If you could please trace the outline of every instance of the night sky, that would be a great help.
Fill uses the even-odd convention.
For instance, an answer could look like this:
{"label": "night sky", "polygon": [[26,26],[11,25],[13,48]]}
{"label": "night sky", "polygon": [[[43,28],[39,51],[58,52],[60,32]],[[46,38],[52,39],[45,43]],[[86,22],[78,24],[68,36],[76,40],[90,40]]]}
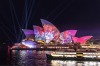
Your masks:
{"label": "night sky", "polygon": [[61,32],[65,30],[74,29],[78,30],[76,36],[81,37],[79,36],[91,35],[95,37],[93,38],[100,38],[100,0],[0,0],[0,42],[16,42],[21,41],[22,37],[19,36],[22,36],[23,32],[19,31],[22,29],[26,29],[24,28],[31,29],[33,28],[32,25],[37,25],[42,26],[40,19],[45,19],[53,23]]}

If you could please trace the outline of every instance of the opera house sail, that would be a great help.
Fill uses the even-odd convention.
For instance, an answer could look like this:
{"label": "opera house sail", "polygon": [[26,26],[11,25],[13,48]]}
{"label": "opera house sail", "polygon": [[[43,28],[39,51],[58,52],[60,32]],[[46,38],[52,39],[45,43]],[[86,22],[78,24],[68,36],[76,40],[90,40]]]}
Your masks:
{"label": "opera house sail", "polygon": [[84,36],[79,38],[77,37],[72,37],[72,38],[75,44],[76,43],[85,44],[87,40],[88,40],[94,36]]}
{"label": "opera house sail", "polygon": [[[22,44],[30,48],[34,48],[36,43],[34,42],[33,41],[34,37],[34,33],[33,30],[23,29],[23,31],[26,37],[26,39],[22,40]],[[31,39],[31,40],[30,41],[30,39]]]}
{"label": "opera house sail", "polygon": [[45,37],[43,28],[39,26],[33,25],[34,33],[35,37],[35,41],[36,41],[40,40],[45,41]]}
{"label": "opera house sail", "polygon": [[42,19],[41,20],[43,27],[45,35],[46,43],[48,43],[52,40],[55,39],[53,40],[57,40],[59,38],[60,32],[53,24],[46,20]]}
{"label": "opera house sail", "polygon": [[78,30],[67,30],[63,32],[61,32],[60,37],[61,42],[62,44],[65,43],[71,43],[72,41],[72,37],[74,37],[77,31]]}
{"label": "opera house sail", "polygon": [[34,38],[34,34],[33,30],[26,29],[22,29],[22,30],[24,33],[27,39],[28,38]]}

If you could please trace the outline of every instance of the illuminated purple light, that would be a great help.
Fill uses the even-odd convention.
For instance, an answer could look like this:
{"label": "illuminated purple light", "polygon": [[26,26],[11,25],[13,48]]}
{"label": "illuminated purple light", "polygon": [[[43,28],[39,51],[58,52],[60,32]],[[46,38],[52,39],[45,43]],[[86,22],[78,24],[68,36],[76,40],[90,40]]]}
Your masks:
{"label": "illuminated purple light", "polygon": [[26,29],[22,29],[27,39],[28,38],[33,38],[34,37],[34,33],[33,30]]}
{"label": "illuminated purple light", "polygon": [[30,48],[35,48],[36,46],[36,42],[34,42],[30,40],[25,40],[27,41],[22,41],[22,44]]}
{"label": "illuminated purple light", "polygon": [[30,34],[34,34],[33,30],[26,29],[22,29],[25,35]]}

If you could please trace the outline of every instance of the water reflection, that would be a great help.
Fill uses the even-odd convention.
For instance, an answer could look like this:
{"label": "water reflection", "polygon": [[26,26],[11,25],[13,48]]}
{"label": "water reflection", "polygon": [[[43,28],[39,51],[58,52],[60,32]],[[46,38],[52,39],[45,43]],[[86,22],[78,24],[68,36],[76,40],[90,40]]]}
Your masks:
{"label": "water reflection", "polygon": [[100,62],[92,61],[74,61],[68,60],[64,61],[60,60],[52,60],[51,63],[52,65],[50,66],[100,66]]}
{"label": "water reflection", "polygon": [[76,61],[68,61],[56,60],[52,60],[51,62],[52,66],[75,66],[76,65]]}
{"label": "water reflection", "polygon": [[[26,50],[28,51],[24,50],[17,51],[19,50],[13,50],[12,53],[12,59],[11,63],[12,65],[25,66],[46,66],[46,58],[45,58],[40,57],[40,59],[38,54],[40,53],[33,51]],[[36,58],[36,56],[37,56],[37,57]]]}
{"label": "water reflection", "polygon": [[47,61],[46,56],[44,52],[45,51],[37,51],[23,50],[17,51],[19,50],[13,50],[12,53],[12,59],[11,63],[13,66],[17,65],[15,66],[100,66],[100,62],[92,61],[79,61],[65,60],[48,60]]}

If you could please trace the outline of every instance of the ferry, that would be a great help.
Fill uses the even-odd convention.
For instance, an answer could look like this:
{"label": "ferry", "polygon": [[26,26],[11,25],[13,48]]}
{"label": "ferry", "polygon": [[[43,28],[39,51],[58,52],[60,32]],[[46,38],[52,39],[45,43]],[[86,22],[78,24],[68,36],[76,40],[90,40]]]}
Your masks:
{"label": "ferry", "polygon": [[[64,52],[60,51],[57,51],[53,52],[50,54],[45,54],[47,55],[47,59],[63,59],[76,60],[96,60],[100,61],[100,51],[97,50],[97,48],[93,49],[87,49],[89,50],[83,49],[79,49],[76,51],[75,51],[72,49],[67,49],[70,51],[62,51]],[[72,52],[72,50],[73,50],[73,51]]]}

